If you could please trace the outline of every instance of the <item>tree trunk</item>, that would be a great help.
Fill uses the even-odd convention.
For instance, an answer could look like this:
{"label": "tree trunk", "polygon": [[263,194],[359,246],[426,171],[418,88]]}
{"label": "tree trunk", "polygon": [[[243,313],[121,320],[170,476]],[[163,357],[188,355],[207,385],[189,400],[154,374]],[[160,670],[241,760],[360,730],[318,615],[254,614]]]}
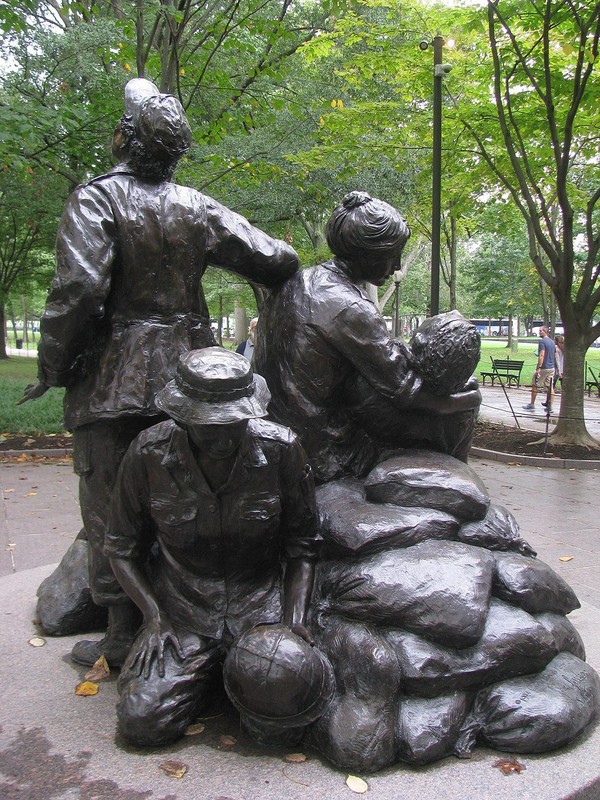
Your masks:
{"label": "tree trunk", "polygon": [[218,344],[222,346],[223,342],[222,319],[223,321],[223,298],[221,286],[222,279],[219,275],[220,286],[219,290],[218,303],[218,309],[217,332],[217,338]]}
{"label": "tree trunk", "polygon": [[543,280],[540,280],[540,288],[542,305],[543,313],[543,323],[545,327],[549,328],[549,309],[548,304],[547,289],[546,285]]}
{"label": "tree trunk", "polygon": [[516,353],[518,350],[518,337],[515,337],[513,333],[513,315],[511,310],[508,315],[508,334],[507,347],[512,353]]}
{"label": "tree trunk", "polygon": [[248,326],[249,322],[245,308],[240,306],[236,301],[234,307],[235,329],[235,342],[237,346],[246,340],[248,336]]}
{"label": "tree trunk", "polygon": [[21,295],[22,320],[23,324],[23,336],[24,348],[27,349],[29,348],[29,322],[27,304],[24,295]]}
{"label": "tree trunk", "polygon": [[0,330],[1,334],[0,341],[0,359],[7,359],[8,355],[6,349],[6,316],[4,303],[0,301]]}
{"label": "tree trunk", "polygon": [[600,448],[600,442],[593,438],[587,430],[584,417],[584,400],[585,382],[584,369],[586,346],[584,339],[576,324],[568,324],[563,320],[565,326],[564,349],[564,368],[561,399],[561,408],[557,425],[551,436],[553,442],[560,442]]}
{"label": "tree trunk", "polygon": [[455,217],[451,215],[451,230],[450,253],[450,278],[449,283],[450,305],[450,310],[454,310],[457,308],[456,293],[457,265],[456,266],[457,252],[457,244],[456,221]]}

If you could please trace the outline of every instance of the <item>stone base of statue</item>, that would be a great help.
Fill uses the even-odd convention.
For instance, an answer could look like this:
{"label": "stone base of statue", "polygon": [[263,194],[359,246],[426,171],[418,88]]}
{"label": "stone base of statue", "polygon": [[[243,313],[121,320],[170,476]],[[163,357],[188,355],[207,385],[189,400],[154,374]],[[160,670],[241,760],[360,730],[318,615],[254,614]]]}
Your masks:
{"label": "stone base of statue", "polygon": [[[0,754],[3,767],[0,771],[0,796],[39,797],[145,797],[162,800],[174,794],[186,800],[204,800],[217,797],[300,800],[322,796],[332,800],[346,800],[352,795],[345,783],[347,774],[318,756],[303,743],[272,748],[261,745],[240,730],[238,714],[230,707],[214,704],[198,721],[197,732],[168,747],[145,749],[130,747],[115,735],[116,674],[99,683],[99,693],[92,697],[75,696],[74,687],[83,680],[87,669],[71,664],[68,654],[78,638],[47,637],[45,646],[34,648],[28,642],[35,634],[35,590],[50,571],[48,566],[0,577],[0,598],[11,622],[0,627],[0,679],[7,688],[0,711]],[[494,765],[502,754],[479,744],[470,760],[448,757],[418,769],[402,763],[371,776],[362,774],[357,767],[347,772],[364,777],[370,788],[365,796],[386,800],[420,800],[443,795],[446,800],[514,800],[525,795],[546,800],[596,799],[600,786],[600,767],[597,756],[600,745],[600,726],[592,727],[571,746],[546,754],[515,757],[525,772],[506,776]],[[600,628],[596,608],[585,601],[573,615],[588,644],[588,658],[600,667]],[[159,767],[172,760],[188,767],[182,780],[175,780]],[[292,764],[285,759],[291,754],[302,754],[307,760]]]}

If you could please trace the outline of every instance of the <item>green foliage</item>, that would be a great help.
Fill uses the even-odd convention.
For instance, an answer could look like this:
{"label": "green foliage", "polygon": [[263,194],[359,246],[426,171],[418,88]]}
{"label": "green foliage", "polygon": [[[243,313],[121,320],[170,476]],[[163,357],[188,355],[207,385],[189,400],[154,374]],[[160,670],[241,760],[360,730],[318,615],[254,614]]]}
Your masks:
{"label": "green foliage", "polygon": [[541,303],[538,275],[530,258],[527,236],[520,219],[512,220],[512,225],[503,229],[500,223],[504,214],[496,215],[496,204],[492,202],[485,215],[488,222],[488,230],[471,239],[467,247],[468,254],[464,261],[463,280],[470,290],[472,303],[471,313],[496,317],[535,315],[540,315]]}
{"label": "green foliage", "polygon": [[0,435],[4,433],[20,434],[59,433],[64,430],[62,423],[62,405],[64,389],[52,389],[40,398],[20,406],[15,405],[21,397],[27,385],[36,382],[37,368],[35,359],[16,357],[0,361]]}

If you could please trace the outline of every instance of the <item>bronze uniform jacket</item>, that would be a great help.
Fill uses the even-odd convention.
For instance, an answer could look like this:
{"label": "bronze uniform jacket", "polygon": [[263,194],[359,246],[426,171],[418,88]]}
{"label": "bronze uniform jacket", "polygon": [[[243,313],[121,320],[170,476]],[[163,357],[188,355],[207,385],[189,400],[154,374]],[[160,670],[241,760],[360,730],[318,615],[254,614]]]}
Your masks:
{"label": "bronze uniform jacket", "polygon": [[136,178],[124,164],[74,190],[66,205],[57,234],[57,268],[42,320],[38,363],[40,380],[51,386],[66,386],[65,425],[69,430],[102,419],[157,413],[153,397],[174,375],[179,356],[187,350],[214,344],[201,279],[208,264],[223,267],[259,284],[272,287],[287,279],[299,268],[296,252],[285,243],[270,237],[216,201],[192,189],[169,182],[149,183]]}

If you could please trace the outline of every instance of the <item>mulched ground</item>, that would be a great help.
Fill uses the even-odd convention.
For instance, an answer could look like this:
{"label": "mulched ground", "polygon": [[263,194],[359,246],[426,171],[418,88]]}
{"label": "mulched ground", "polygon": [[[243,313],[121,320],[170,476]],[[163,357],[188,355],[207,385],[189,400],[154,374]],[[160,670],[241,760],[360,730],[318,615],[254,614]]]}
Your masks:
{"label": "mulched ground", "polygon": [[[473,443],[476,447],[518,455],[544,456],[543,432],[526,431],[481,420],[477,424]],[[63,449],[72,447],[72,436],[68,434],[58,434],[54,435],[6,435],[0,439],[0,453],[9,450],[17,450],[24,451],[38,449]],[[600,460],[600,451],[577,446],[554,445],[550,439],[545,456],[551,455],[560,459]]]}
{"label": "mulched ground", "polygon": [[64,449],[68,449],[72,447],[72,435],[68,434],[40,435],[21,435],[5,434],[0,437],[0,452],[11,450],[25,451],[29,450]]}
{"label": "mulched ground", "polygon": [[[491,450],[519,455],[544,456],[544,432],[529,431],[480,420],[477,424],[473,442],[474,446]],[[553,444],[550,437],[545,455],[563,459],[592,460],[600,460],[600,450],[578,446]]]}

